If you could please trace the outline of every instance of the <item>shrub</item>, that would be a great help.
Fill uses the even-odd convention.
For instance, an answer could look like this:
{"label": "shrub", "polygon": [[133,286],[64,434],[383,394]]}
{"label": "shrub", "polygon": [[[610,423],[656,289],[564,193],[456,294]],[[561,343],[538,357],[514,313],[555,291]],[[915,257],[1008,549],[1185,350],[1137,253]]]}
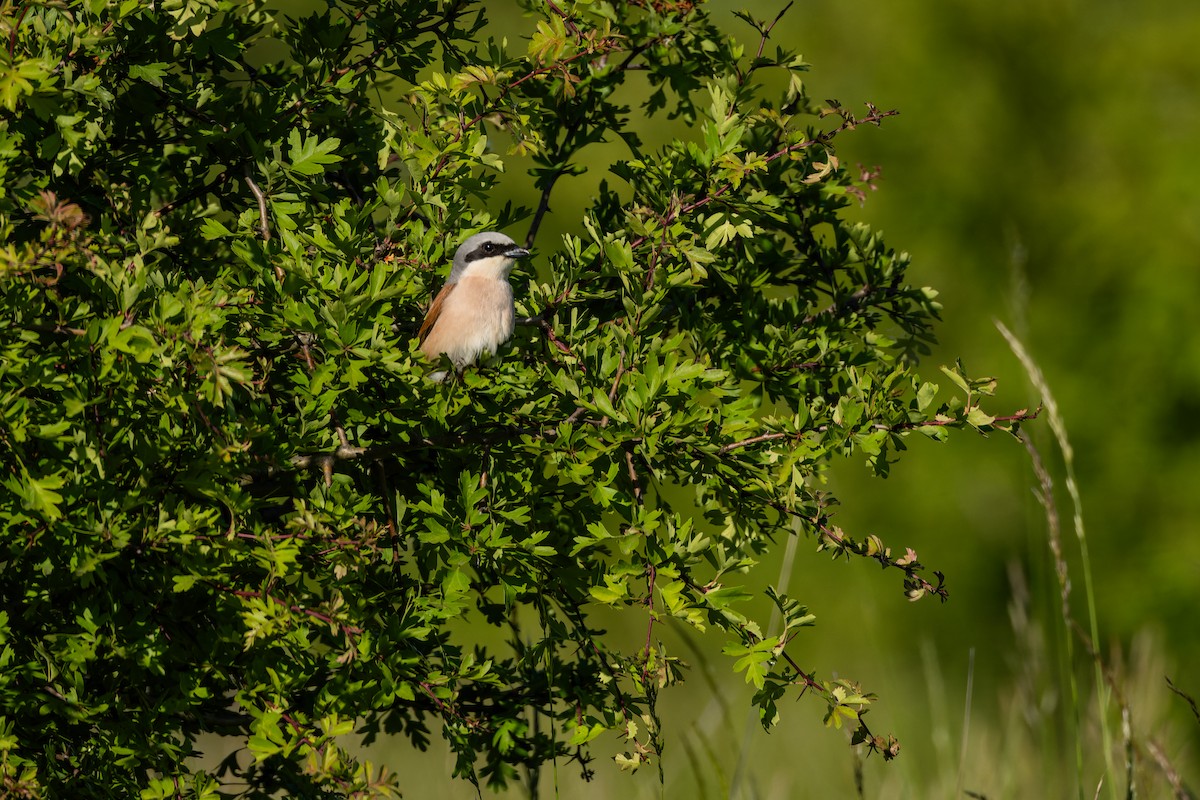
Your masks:
{"label": "shrub", "polygon": [[[498,786],[550,759],[580,759],[606,731],[619,734],[617,761],[634,768],[659,752],[655,697],[685,673],[655,638],[662,624],[716,630],[770,727],[786,692],[819,696],[829,725],[851,727],[854,743],[893,756],[895,741],[868,731],[861,715],[872,698],[851,681],[821,679],[786,649],[813,618],[798,601],[768,589],[785,622],[772,631],[738,609],[753,596],[740,577],[781,538],[800,531],[837,556],[871,558],[897,576],[907,596],[946,595],[941,576],[872,536],[854,539],[828,520],[833,498],[815,482],[832,457],[860,453],[882,475],[913,434],[942,438],[949,427],[1005,427],[978,407],[990,384],[947,369],[958,395],[944,404],[914,370],[938,310],[934,291],[905,283],[908,258],[841,214],[868,180],[839,168],[833,137],[894,113],[812,103],[802,80],[807,64],[769,41],[773,21],[744,17],[754,33],[744,46],[718,30],[695,1],[628,0],[527,3],[528,42],[496,42],[478,4],[336,1],[298,17],[257,1],[192,0],[158,3],[89,1],[8,6],[0,56],[0,349],[1,556],[0,745],[6,791],[24,795],[215,797],[216,790],[340,796],[393,792],[397,776],[352,756],[344,736],[401,733],[421,748],[438,729],[458,755],[456,775]],[[470,233],[520,225],[540,247],[537,272],[517,275],[518,315],[529,318],[497,359],[442,385],[428,381],[414,332],[457,244]],[[562,241],[536,240],[553,194],[588,168],[612,170],[582,219],[561,220]],[[684,121],[694,134],[651,153],[632,132],[635,115]],[[523,169],[540,200],[532,210],[500,203],[493,188],[502,170]],[[191,759],[204,733],[238,736],[221,773]],[[644,629],[635,642],[600,631],[595,609],[609,606]],[[613,165],[589,162],[588,145],[620,137],[629,157]]]}

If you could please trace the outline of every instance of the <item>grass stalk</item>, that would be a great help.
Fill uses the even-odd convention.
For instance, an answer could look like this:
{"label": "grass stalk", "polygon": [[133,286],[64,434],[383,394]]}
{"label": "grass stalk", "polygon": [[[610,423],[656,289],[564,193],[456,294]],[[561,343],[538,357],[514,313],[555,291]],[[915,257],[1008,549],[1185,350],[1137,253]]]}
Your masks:
{"label": "grass stalk", "polygon": [[[747,715],[737,763],[730,786],[729,793],[730,800],[735,800],[743,777],[759,710],[752,706]],[[797,543],[801,535],[799,520],[792,518],[792,534],[788,539],[780,568],[780,572],[776,585],[780,595],[786,594],[796,554]],[[782,615],[778,608],[774,608],[767,629],[768,636],[774,632],[782,622]]]}
{"label": "grass stalk", "polygon": [[[1098,716],[1101,732],[1106,774],[1110,795],[1115,799],[1117,795],[1112,749],[1113,738],[1108,715],[1110,689],[1106,681],[1099,653],[1099,636],[1094,587],[1086,533],[1082,513],[1082,504],[1074,469],[1074,455],[1058,405],[1041,370],[1020,341],[1003,323],[997,321],[996,326],[1022,365],[1041,400],[1048,417],[1050,427],[1063,458],[1065,474],[1065,485],[1072,504],[1073,526],[1079,544],[1092,654],[1098,707]],[[1072,643],[1073,621],[1069,614],[1066,595],[1067,589],[1063,586],[1063,610],[1071,694],[1075,712],[1076,748],[1079,794],[1083,797],[1083,758],[1081,720],[1081,711],[1071,655],[1073,651]],[[1048,503],[1054,502],[1048,494],[1044,499]],[[1060,572],[1060,581],[1066,577]]]}
{"label": "grass stalk", "polygon": [[971,647],[969,651],[969,657],[961,741],[960,746],[960,757],[954,797],[961,797],[963,793],[968,752],[973,690],[975,648]]}

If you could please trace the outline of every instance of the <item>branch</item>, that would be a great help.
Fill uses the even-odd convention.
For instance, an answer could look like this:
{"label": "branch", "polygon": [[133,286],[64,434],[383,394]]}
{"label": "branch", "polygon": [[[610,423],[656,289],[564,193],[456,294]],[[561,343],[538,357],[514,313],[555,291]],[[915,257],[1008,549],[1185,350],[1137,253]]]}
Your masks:
{"label": "branch", "polygon": [[[826,144],[842,132],[853,128],[860,124],[867,123],[879,125],[882,119],[900,114],[898,110],[892,110],[881,112],[871,104],[867,104],[869,109],[869,114],[861,119],[855,118],[847,114],[843,119],[842,124],[832,130],[802,141],[788,145],[766,156],[764,162],[769,163],[797,151],[811,147],[817,144]],[[732,188],[732,184],[726,184],[710,194],[666,215],[663,224],[669,225],[679,218],[718,199]],[[631,249],[639,247],[651,238],[650,233],[633,241],[630,245]]]}
{"label": "branch", "polygon": [[268,218],[267,205],[266,199],[262,191],[251,177],[249,173],[249,168],[247,167],[245,178],[246,182],[257,201],[259,210],[261,235],[264,241],[269,241],[271,236]]}
{"label": "branch", "polygon": [[[940,571],[934,571],[934,575],[939,579],[936,587],[917,572],[924,567],[917,559],[916,554],[911,548],[907,548],[904,556],[893,560],[890,554],[890,548],[880,547],[876,553],[870,553],[867,545],[848,539],[842,534],[826,525],[819,516],[809,517],[778,504],[770,503],[774,508],[795,516],[813,527],[823,536],[844,552],[849,551],[861,556],[872,558],[877,561],[885,568],[896,568],[905,572],[907,580],[924,592],[937,596],[945,603],[950,595],[944,585],[944,576]],[[917,599],[919,595],[914,596],[910,595],[910,599]]]}
{"label": "branch", "polygon": [[[856,720],[859,727],[851,744],[865,744],[871,752],[880,752],[885,760],[890,760],[896,756],[899,750],[899,743],[891,735],[887,739],[873,735],[863,719],[864,710],[860,707],[856,712]],[[805,671],[787,651],[786,648],[779,650],[779,655],[793,670],[798,680],[790,680],[792,684],[801,684],[800,697],[810,689],[832,705],[842,705],[825,685],[816,679],[815,674]],[[753,644],[760,643],[764,638],[745,624],[738,624],[738,630],[746,640]],[[688,587],[702,595],[709,591],[704,587],[700,587],[685,578]]]}
{"label": "branch", "polygon": [[[843,313],[847,311],[853,311],[858,309],[876,288],[870,284],[865,284],[844,301],[835,301],[825,308],[808,315],[802,320],[801,325],[809,325],[822,317]],[[893,291],[886,288],[885,291]]]}
{"label": "branch", "polygon": [[[293,456],[289,461],[291,466],[301,469],[319,468],[323,470],[330,469],[338,463],[360,460],[376,461],[399,454],[425,449],[453,447],[469,444],[489,444],[502,441],[509,441],[519,436],[530,435],[540,439],[552,438],[557,435],[558,426],[552,425],[547,427],[535,426],[505,428],[467,434],[457,434],[441,439],[423,437],[410,442],[363,447],[344,445],[331,451]],[[565,422],[574,424],[583,413],[583,408],[578,408]],[[634,437],[629,442],[641,442],[641,437]],[[591,420],[586,420],[591,424],[600,424]]]}
{"label": "branch", "polygon": [[[647,568],[647,596],[645,602],[649,612],[644,646],[642,677],[643,691],[648,684],[648,674],[652,644],[652,632],[654,627],[655,619],[653,594],[657,576],[657,568],[651,563]],[[632,463],[631,452],[627,450],[627,456],[630,472],[636,486],[637,482]],[[637,487],[636,493],[640,503],[640,487]]]}
{"label": "branch", "polygon": [[[733,184],[727,184],[711,194],[691,203],[671,211],[662,219],[661,223],[664,227],[668,227],[681,216],[685,215],[714,201],[731,189]],[[630,245],[631,249],[635,249],[651,239],[651,235],[647,234],[633,241]]]}
{"label": "branch", "polygon": [[10,34],[8,48],[8,54],[11,60],[13,56],[18,31],[22,23],[32,4],[27,2],[22,9],[17,19],[13,25],[12,30]]}
{"label": "branch", "polygon": [[165,204],[154,212],[155,216],[162,217],[184,204],[209,193],[229,179],[229,171],[225,170],[212,181],[188,192]]}
{"label": "branch", "polygon": [[561,18],[569,31],[575,36],[582,41],[583,37],[579,29],[570,18],[567,14],[562,11],[553,0],[545,0],[550,9]]}
{"label": "branch", "polygon": [[210,581],[204,582],[218,590],[243,598],[267,600],[297,613],[301,613],[330,625],[336,628],[352,639],[351,634],[362,634],[362,629],[356,626],[346,625],[323,613],[294,604],[290,604],[286,601],[267,593],[248,590],[240,590]]}
{"label": "branch", "polygon": [[[537,76],[561,69],[566,65],[585,56],[592,55],[598,52],[606,54],[616,48],[620,40],[614,37],[609,37],[598,41],[579,51],[561,60],[548,65],[536,68],[503,87],[497,97],[489,103],[487,107],[469,120],[461,124],[459,129],[451,139],[450,143],[457,143],[469,128],[473,127],[489,115],[500,111],[499,105],[513,89]],[[449,161],[450,153],[444,151],[425,181],[426,187],[439,174]]]}
{"label": "branch", "polygon": [[[809,432],[823,432],[828,427],[822,426],[804,431],[765,433],[723,445],[717,450],[718,455],[724,455],[735,450],[763,442],[785,439],[797,439]],[[905,431],[928,426],[932,427],[951,426],[966,423],[965,419],[955,418],[935,419],[929,420],[903,422],[892,425],[878,424],[871,426],[871,430],[895,432]],[[1024,408],[1012,414],[993,417],[993,422],[998,423],[1020,422],[1036,419],[1040,412],[1040,407],[1031,412]]]}
{"label": "branch", "polygon": [[87,335],[88,331],[81,328],[68,327],[58,324],[33,323],[23,326],[23,330],[40,333],[50,333],[58,335],[83,336]]}
{"label": "branch", "polygon": [[540,316],[533,320],[544,332],[550,343],[557,349],[564,354],[570,356],[576,360],[581,371],[587,374],[587,369],[573,352],[570,347],[559,339],[548,320]]}
{"label": "branch", "polygon": [[634,463],[633,452],[633,448],[627,444],[625,448],[625,460],[629,479],[632,486],[635,502],[640,505],[642,502],[642,496],[643,492],[640,480]]}
{"label": "branch", "polygon": [[560,177],[567,171],[569,160],[576,150],[569,149],[569,144],[577,132],[579,125],[583,123],[577,120],[568,124],[564,130],[561,147],[556,147],[554,155],[550,161],[556,165],[541,193],[538,204],[525,241],[525,248],[532,247],[541,224],[545,215],[549,209],[549,201],[552,190]]}
{"label": "branch", "polygon": [[[501,91],[492,105],[496,106],[512,90],[529,80],[542,74],[557,70],[578,59],[602,50],[606,55],[609,50],[614,49],[619,40],[615,38],[606,38],[595,43],[595,45],[579,51],[561,60],[546,66],[537,68],[507,85]],[[469,122],[468,127],[478,122],[498,108],[492,111],[482,112]]]}
{"label": "branch", "polygon": [[718,449],[717,454],[724,455],[735,450],[766,441],[773,441],[788,438],[799,438],[805,432],[773,432],[759,435],[724,445]]}
{"label": "branch", "polygon": [[550,195],[558,178],[562,175],[564,170],[560,168],[555,170],[542,192],[524,243],[527,249],[532,247],[543,219],[549,208],[549,201]]}
{"label": "branch", "polygon": [[743,75],[739,72],[739,84],[744,84],[758,67],[757,61],[761,58],[771,32],[795,2],[790,0],[770,23],[765,24],[761,27],[747,15],[743,19],[751,23],[760,34],[760,39],[749,70]]}
{"label": "branch", "polygon": [[[303,469],[315,467],[327,471],[335,462],[354,460],[368,453],[368,449],[343,444],[331,452],[295,456],[291,458],[290,463],[294,466]],[[431,440],[423,440],[427,443],[432,444]]]}
{"label": "branch", "polygon": [[[874,430],[900,431],[916,429],[922,427],[932,427],[953,426],[966,420],[955,418],[937,419],[930,420],[900,423],[890,426],[880,424],[873,426]],[[993,423],[1017,423],[1038,418],[1041,410],[1040,406],[1032,411],[1022,409],[1010,415],[997,416],[993,418]]]}
{"label": "branch", "polygon": [[[911,548],[907,548],[904,556],[894,559],[890,556],[890,548],[885,547],[877,537],[870,537],[870,543],[854,541],[826,525],[819,514],[809,515],[768,497],[758,498],[762,504],[787,517],[794,517],[816,530],[820,536],[832,543],[839,551],[873,559],[880,563],[882,567],[900,569],[906,574],[906,594],[913,600],[918,599],[920,594],[911,594],[915,590],[936,595],[944,602],[948,599],[948,591],[944,586],[944,574],[934,571],[939,583],[935,586],[918,574],[924,567],[917,559],[916,554]],[[745,494],[745,487],[736,485],[731,476],[718,471],[716,475],[723,480],[727,488],[741,496]],[[693,448],[693,454],[702,460],[708,454]],[[870,552],[873,546],[876,552]]]}
{"label": "branch", "polygon": [[805,371],[817,369],[823,366],[822,362],[814,361],[807,362],[796,362],[789,364],[763,366],[759,365],[754,366],[751,371],[757,373],[765,373],[772,374],[795,371]]}
{"label": "branch", "polygon": [[[336,550],[362,552],[365,548],[374,551],[378,549],[374,541],[366,538],[362,539],[339,538],[333,539],[322,538],[302,533],[264,534],[260,535],[242,532],[234,532],[233,538],[259,543],[285,541],[291,540],[309,543],[319,546],[325,546],[323,550],[319,551],[319,555],[325,555]],[[197,541],[217,543],[228,538],[227,534],[216,535],[196,534],[191,534],[190,539]]]}

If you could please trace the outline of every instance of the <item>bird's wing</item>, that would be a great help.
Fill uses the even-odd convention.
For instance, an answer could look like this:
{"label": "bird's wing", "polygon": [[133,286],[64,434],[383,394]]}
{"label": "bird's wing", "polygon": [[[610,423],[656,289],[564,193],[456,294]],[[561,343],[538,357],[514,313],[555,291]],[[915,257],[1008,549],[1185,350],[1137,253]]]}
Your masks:
{"label": "bird's wing", "polygon": [[423,343],[435,325],[442,312],[444,305],[457,283],[444,285],[433,301],[420,327],[418,336],[419,342]]}

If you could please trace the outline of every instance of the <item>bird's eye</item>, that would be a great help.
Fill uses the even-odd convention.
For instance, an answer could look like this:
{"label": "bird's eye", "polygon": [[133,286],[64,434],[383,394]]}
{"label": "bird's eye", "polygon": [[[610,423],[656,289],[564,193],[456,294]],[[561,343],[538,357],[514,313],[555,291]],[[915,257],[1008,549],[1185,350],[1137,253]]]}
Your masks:
{"label": "bird's eye", "polygon": [[495,251],[495,245],[490,242],[484,244],[485,251],[490,252]]}

